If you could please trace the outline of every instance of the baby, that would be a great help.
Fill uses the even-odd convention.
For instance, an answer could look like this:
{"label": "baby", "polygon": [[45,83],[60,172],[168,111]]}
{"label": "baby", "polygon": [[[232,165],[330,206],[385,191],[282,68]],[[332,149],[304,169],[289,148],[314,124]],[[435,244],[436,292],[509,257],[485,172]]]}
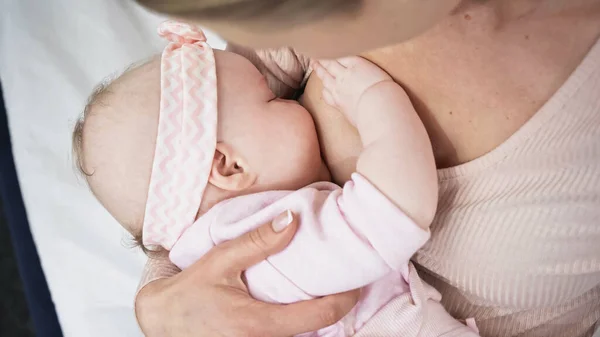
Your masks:
{"label": "baby", "polygon": [[279,99],[270,91],[264,77],[247,59],[232,53],[211,49],[200,30],[180,23],[165,22],[158,32],[171,41],[161,56],[130,70],[110,84],[95,91],[74,131],[74,153],[93,193],[118,222],[147,248],[168,250],[171,261],[182,269],[191,265],[216,245],[241,235],[287,211],[299,216],[300,226],[294,238],[286,249],[247,270],[244,277],[250,293],[256,299],[276,303],[290,303],[363,287],[359,303],[343,320],[327,328],[306,334],[312,336],[350,336],[357,331],[390,300],[410,290],[407,284],[409,259],[429,238],[428,227],[434,215],[437,201],[437,180],[432,151],[426,132],[406,94],[385,72],[362,58],[354,57],[333,61],[322,61],[315,65],[315,72],[322,80],[324,101],[342,111],[358,131],[364,147],[358,159],[356,172],[343,188],[329,182],[330,176],[322,159],[314,123],[308,111],[294,101]]}

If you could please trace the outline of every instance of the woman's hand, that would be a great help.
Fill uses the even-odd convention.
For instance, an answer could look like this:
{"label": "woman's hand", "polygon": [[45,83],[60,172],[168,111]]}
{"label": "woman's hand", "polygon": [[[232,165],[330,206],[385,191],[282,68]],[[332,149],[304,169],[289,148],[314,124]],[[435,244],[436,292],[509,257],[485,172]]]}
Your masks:
{"label": "woman's hand", "polygon": [[243,278],[243,271],[251,266],[284,249],[289,243],[297,230],[298,222],[290,213],[283,213],[270,223],[263,225],[257,229],[231,241],[216,246],[191,267],[170,278],[154,281],[143,288],[138,296],[136,311],[139,324],[147,337],[166,336],[182,337],[186,336],[279,337],[289,336],[320,329],[336,322],[352,309],[358,299],[359,291],[355,291],[287,305],[270,304],[254,300],[249,294]]}

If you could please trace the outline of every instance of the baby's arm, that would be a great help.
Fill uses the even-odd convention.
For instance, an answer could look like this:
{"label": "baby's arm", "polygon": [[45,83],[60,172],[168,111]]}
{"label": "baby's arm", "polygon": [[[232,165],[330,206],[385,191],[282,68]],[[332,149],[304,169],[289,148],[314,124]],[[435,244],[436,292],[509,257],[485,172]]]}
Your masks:
{"label": "baby's arm", "polygon": [[357,161],[357,171],[367,179],[420,226],[424,228],[428,227],[434,216],[437,203],[437,179],[432,149],[427,133],[423,125],[404,90],[385,72],[370,62],[360,57],[351,57],[334,61],[322,61],[315,65],[315,72],[323,81],[323,99],[329,104],[341,110],[358,130],[364,147]]}

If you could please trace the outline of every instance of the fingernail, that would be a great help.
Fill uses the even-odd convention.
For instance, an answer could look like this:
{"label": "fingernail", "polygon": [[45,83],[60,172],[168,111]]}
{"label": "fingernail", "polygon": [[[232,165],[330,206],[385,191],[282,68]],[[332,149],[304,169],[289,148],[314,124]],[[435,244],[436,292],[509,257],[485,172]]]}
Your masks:
{"label": "fingernail", "polygon": [[293,220],[293,216],[291,211],[287,210],[287,211],[277,216],[272,222],[272,227],[275,232],[280,232],[284,230]]}

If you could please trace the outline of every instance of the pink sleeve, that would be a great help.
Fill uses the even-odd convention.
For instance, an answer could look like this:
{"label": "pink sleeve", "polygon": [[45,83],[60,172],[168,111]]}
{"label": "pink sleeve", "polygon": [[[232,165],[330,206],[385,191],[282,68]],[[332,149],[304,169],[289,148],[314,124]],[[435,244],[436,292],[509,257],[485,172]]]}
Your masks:
{"label": "pink sleeve", "polygon": [[[429,233],[418,226],[365,179],[356,173],[342,190],[333,191],[305,200],[303,204],[309,204],[310,208],[299,211],[300,225],[295,237],[285,250],[268,258],[268,264],[260,264],[247,271],[247,279],[256,283],[249,288],[266,288],[265,282],[275,282],[276,278],[281,278],[280,285],[287,284],[286,279],[310,296],[322,296],[363,287],[380,279],[395,270],[403,273],[407,271],[409,260],[412,256],[429,238]],[[266,293],[260,298],[280,302],[282,298],[289,299],[285,294],[293,291],[292,287],[281,287],[279,291],[276,287],[258,290],[253,294]],[[289,301],[309,298],[293,296]]]}
{"label": "pink sleeve", "polygon": [[366,323],[355,336],[360,337],[394,337],[398,336],[415,337],[432,337],[436,336],[451,337],[473,337],[480,336],[474,322],[468,326],[453,318],[443,307],[440,302],[441,296],[435,289],[424,282],[420,279],[413,265],[409,263],[408,282],[410,291],[398,296],[391,301]]}
{"label": "pink sleeve", "polygon": [[371,246],[379,253],[381,257],[392,270],[401,270],[407,267],[409,261],[413,254],[425,244],[430,235],[429,231],[421,228],[411,219],[388,199],[364,177],[357,173],[353,173],[351,181],[344,185],[342,197],[337,200],[340,208],[347,222],[357,233],[361,233]]}

